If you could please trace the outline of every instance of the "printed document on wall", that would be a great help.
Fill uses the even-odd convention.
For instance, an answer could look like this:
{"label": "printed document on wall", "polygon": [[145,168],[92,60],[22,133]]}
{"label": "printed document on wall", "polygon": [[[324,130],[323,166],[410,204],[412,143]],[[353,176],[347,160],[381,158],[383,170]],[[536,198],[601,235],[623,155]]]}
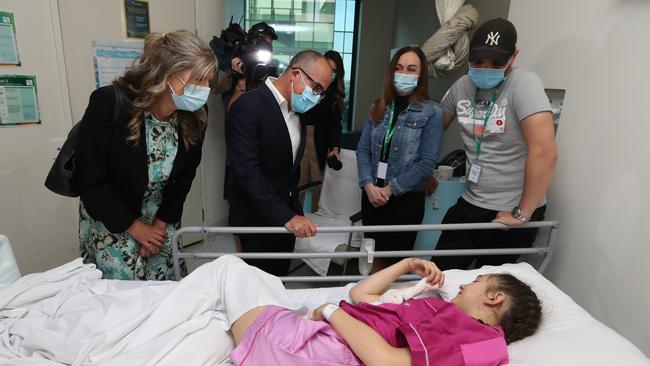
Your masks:
{"label": "printed document on wall", "polygon": [[41,124],[40,115],[38,106],[36,77],[32,75],[0,75],[0,126],[11,126],[31,124]]}
{"label": "printed document on wall", "polygon": [[15,24],[13,13],[0,11],[0,65],[6,65],[19,66],[20,64],[19,55],[17,47]]}
{"label": "printed document on wall", "polygon": [[123,3],[124,15],[123,19],[125,31],[125,35],[127,39],[144,39],[150,31],[150,21],[149,0],[124,0]]}
{"label": "printed document on wall", "polygon": [[117,41],[93,40],[93,50],[96,85],[97,88],[111,84],[113,80],[122,76],[126,70],[134,65],[138,57],[142,56],[144,43],[141,41]]}

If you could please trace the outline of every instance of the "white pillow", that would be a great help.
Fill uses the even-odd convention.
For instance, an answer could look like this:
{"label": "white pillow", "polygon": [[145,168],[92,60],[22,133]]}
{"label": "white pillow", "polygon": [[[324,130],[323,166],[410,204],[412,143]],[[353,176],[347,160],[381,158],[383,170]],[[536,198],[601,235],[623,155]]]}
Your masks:
{"label": "white pillow", "polygon": [[460,285],[473,282],[477,276],[494,273],[508,273],[527,283],[522,277],[516,274],[523,272],[523,277],[531,277],[525,273],[530,269],[538,274],[531,266],[526,263],[521,263],[514,265],[508,264],[500,266],[484,266],[480,268],[472,270],[462,270],[454,269],[444,271],[445,275],[445,283],[443,287],[439,289],[440,296],[446,301],[450,301],[458,294]]}
{"label": "white pillow", "polygon": [[[570,297],[565,294],[533,268],[530,264],[523,262],[515,264],[506,264],[499,266],[484,266],[478,269],[470,270],[449,270],[445,271],[445,283],[443,287],[438,290],[440,295],[445,301],[450,301],[458,294],[460,285],[470,283],[479,275],[483,275],[493,273],[509,273],[530,286],[537,295],[541,302],[543,315],[542,320],[542,326],[549,321],[555,323],[559,322],[574,321],[578,318],[587,319],[591,319],[590,315],[573,301]],[[558,309],[561,304],[561,311],[553,311]]]}
{"label": "white pillow", "polygon": [[648,366],[648,360],[628,341],[613,330],[596,320],[570,298],[527,263],[517,263],[498,266],[486,266],[473,270],[445,270],[445,284],[439,291],[440,296],[448,302],[458,294],[460,284],[473,282],[477,275],[495,273],[509,273],[532,287],[542,304],[542,319],[539,330],[532,336],[509,345],[510,361],[509,365],[514,366],[580,365],[601,366],[616,364],[628,366]]}

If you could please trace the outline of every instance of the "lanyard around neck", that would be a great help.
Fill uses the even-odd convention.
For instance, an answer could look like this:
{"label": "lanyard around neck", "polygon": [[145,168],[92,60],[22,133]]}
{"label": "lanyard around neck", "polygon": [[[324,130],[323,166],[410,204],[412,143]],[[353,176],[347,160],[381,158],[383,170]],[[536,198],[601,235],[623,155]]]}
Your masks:
{"label": "lanyard around neck", "polygon": [[385,157],[390,146],[392,138],[394,131],[394,127],[393,120],[395,108],[395,104],[393,101],[388,108],[389,113],[387,125],[387,131],[385,136],[384,136],[382,157]]}
{"label": "lanyard around neck", "polygon": [[485,117],[483,123],[483,127],[479,137],[476,128],[476,119],[475,121],[476,113],[476,103],[479,89],[477,88],[473,101],[473,115],[472,117],[474,137],[477,151],[477,160],[479,159],[481,148],[481,146],[487,124],[497,100],[499,93],[499,88],[494,92],[491,97],[487,108]]}

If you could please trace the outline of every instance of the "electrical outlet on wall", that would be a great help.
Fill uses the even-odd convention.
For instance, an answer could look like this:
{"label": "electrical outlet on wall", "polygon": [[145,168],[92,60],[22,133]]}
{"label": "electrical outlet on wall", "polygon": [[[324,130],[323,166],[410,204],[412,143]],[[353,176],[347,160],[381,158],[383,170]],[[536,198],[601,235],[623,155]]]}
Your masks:
{"label": "electrical outlet on wall", "polygon": [[54,139],[50,139],[49,142],[49,147],[50,155],[52,159],[56,159],[62,147],[65,142],[65,138],[58,138]]}
{"label": "electrical outlet on wall", "polygon": [[564,100],[566,91],[563,89],[550,89],[546,88],[545,91],[549,100],[553,117],[554,126],[556,133],[558,128],[561,114],[563,107]]}

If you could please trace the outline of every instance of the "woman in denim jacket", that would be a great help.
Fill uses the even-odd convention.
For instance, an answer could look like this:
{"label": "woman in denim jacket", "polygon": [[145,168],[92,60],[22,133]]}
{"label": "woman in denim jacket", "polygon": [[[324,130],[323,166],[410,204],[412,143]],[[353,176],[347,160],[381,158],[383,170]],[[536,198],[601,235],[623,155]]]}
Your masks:
{"label": "woman in denim jacket", "polygon": [[[436,166],[442,144],[443,127],[442,122],[442,110],[436,102],[428,99],[428,73],[426,59],[422,51],[417,47],[408,46],[397,51],[390,63],[384,78],[383,93],[371,108],[369,117],[365,124],[357,150],[357,161],[360,186],[363,190],[362,197],[362,217],[364,225],[397,225],[420,224],[424,215],[424,190],[425,178],[431,175]],[[398,233],[367,233],[365,237],[375,239],[377,250],[412,250],[418,232],[400,232]],[[396,261],[396,258],[378,258],[374,260],[373,273]]]}

